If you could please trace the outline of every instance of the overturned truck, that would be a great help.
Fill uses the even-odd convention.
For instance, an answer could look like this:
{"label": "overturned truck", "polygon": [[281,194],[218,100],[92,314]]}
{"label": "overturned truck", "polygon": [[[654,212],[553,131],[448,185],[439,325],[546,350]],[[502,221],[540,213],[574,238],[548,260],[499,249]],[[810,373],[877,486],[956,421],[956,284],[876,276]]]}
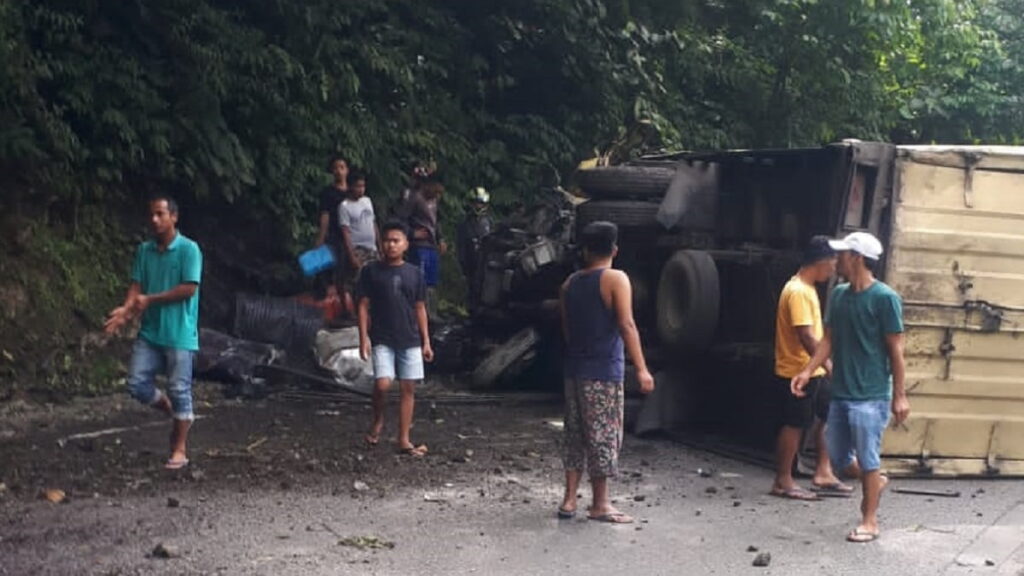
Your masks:
{"label": "overturned truck", "polygon": [[913,414],[903,427],[887,431],[884,443],[885,467],[892,473],[928,475],[1024,475],[1024,227],[1024,148],[938,146],[918,147],[847,141],[819,148],[671,154],[645,157],[624,165],[580,170],[576,180],[589,199],[576,209],[576,229],[594,220],[610,220],[620,226],[620,254],[616,265],[627,272],[635,285],[634,308],[653,365],[659,368],[657,396],[646,403],[640,425],[704,432],[756,447],[770,448],[776,410],[769,386],[773,367],[774,318],[778,292],[799,266],[800,250],[813,234],[840,236],[861,229],[881,237],[887,249],[879,276],[901,293],[905,304],[907,379]]}

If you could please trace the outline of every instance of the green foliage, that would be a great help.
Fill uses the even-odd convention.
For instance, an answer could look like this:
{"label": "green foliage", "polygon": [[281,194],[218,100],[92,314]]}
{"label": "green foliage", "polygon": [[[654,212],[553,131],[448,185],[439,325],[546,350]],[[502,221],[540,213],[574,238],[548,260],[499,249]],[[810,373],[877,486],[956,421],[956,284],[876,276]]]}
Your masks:
{"label": "green foliage", "polygon": [[[226,244],[245,245],[258,230],[254,252],[280,245],[284,254],[309,246],[318,191],[327,181],[326,162],[336,152],[370,172],[369,190],[383,215],[401,187],[412,161],[434,160],[447,187],[442,213],[449,233],[462,213],[466,189],[487,186],[500,212],[570,173],[577,161],[614,149],[619,156],[648,150],[815,145],[847,137],[908,142],[1020,143],[1024,132],[1024,0],[473,0],[291,0],[131,0],[0,0],[0,218],[27,211],[31,241],[17,254],[5,236],[0,252],[0,398],[5,384],[41,370],[51,389],[103,391],[113,384],[120,370],[116,363],[86,356],[79,343],[83,325],[93,332],[121,292],[131,243],[117,218],[134,211],[148,192],[176,194],[183,206],[186,229],[196,211],[205,211]],[[442,288],[457,302],[462,289],[454,257],[446,256]],[[29,311],[9,313],[29,294]]]}
{"label": "green foliage", "polygon": [[96,207],[86,207],[81,210],[79,233],[72,233],[59,224],[48,225],[43,219],[8,219],[6,214],[0,214],[1,235],[21,238],[0,244],[0,400],[22,390],[44,390],[56,394],[96,394],[109,392],[118,385],[123,367],[100,342],[99,334],[107,312],[123,296],[131,251],[124,242],[125,232]]}
{"label": "green foliage", "polygon": [[567,174],[575,162],[639,126],[643,148],[703,148],[809,145],[844,137],[929,141],[1018,141],[1023,127],[1018,97],[1024,84],[1020,0],[853,0],[835,3],[818,0],[551,0],[451,2],[415,0],[305,1],[145,0],[126,2],[0,0],[0,168],[25,202],[66,204],[73,219],[81,206],[133,200],[152,190],[171,191],[193,206],[230,204],[246,221],[274,222],[266,228],[294,249],[303,246],[311,231],[316,189],[325,182],[324,161],[338,150],[371,172],[370,193],[385,204],[403,184],[405,170],[414,159],[437,160],[450,191],[447,201],[449,219],[460,212],[462,192],[475,184],[489,187],[499,205],[519,201],[551,174]]}

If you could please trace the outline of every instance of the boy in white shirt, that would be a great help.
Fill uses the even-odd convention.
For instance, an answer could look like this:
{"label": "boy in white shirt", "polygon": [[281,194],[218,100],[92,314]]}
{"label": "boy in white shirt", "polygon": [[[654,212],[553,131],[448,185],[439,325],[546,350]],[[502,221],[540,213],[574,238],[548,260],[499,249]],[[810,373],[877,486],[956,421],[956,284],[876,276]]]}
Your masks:
{"label": "boy in white shirt", "polygon": [[345,256],[344,293],[343,297],[346,310],[350,315],[354,315],[352,289],[357,284],[359,273],[365,265],[378,259],[379,249],[379,233],[372,201],[366,195],[366,176],[362,172],[352,171],[348,179],[348,194],[338,207],[338,218],[341,230],[343,248]]}

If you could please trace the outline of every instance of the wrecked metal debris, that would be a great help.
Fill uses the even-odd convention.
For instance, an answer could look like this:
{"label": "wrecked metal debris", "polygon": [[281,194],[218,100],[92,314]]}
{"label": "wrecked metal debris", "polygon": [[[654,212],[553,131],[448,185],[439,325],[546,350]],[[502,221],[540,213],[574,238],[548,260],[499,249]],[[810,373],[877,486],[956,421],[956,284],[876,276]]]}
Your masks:
{"label": "wrecked metal debris", "polygon": [[896,487],[891,489],[891,492],[912,495],[931,496],[953,498],[958,498],[962,495],[960,491],[952,490],[938,490],[922,489],[912,488]]}

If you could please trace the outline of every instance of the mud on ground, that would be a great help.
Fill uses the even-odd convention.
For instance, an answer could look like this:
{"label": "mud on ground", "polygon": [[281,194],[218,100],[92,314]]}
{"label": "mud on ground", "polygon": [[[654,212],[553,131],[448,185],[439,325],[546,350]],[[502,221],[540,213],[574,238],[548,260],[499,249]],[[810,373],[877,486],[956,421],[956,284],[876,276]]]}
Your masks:
{"label": "mud on ground", "polygon": [[[71,500],[211,489],[242,492],[270,487],[278,489],[316,487],[336,493],[350,493],[356,480],[380,494],[406,486],[427,485],[468,475],[533,472],[556,460],[560,406],[500,404],[456,405],[419,400],[412,437],[415,443],[429,446],[429,456],[422,459],[396,453],[395,444],[397,402],[392,400],[384,435],[378,447],[368,447],[363,438],[370,419],[370,405],[361,403],[271,398],[258,401],[225,400],[219,396],[216,383],[197,386],[197,419],[190,437],[190,467],[174,473],[161,468],[167,453],[168,421],[125,397],[99,398],[59,407],[21,404],[6,407],[0,430],[0,480],[4,485],[0,505],[34,500],[44,489],[62,489]],[[431,393],[429,388],[420,390],[421,397]]]}

